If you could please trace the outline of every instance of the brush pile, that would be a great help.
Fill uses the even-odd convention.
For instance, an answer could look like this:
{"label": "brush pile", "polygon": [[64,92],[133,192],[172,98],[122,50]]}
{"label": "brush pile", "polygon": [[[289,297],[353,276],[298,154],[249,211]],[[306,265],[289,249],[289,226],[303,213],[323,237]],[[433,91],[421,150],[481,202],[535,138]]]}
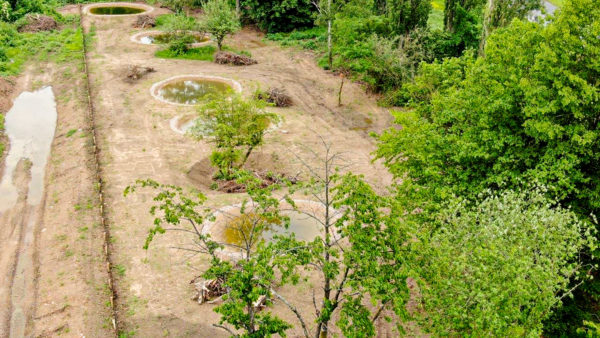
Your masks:
{"label": "brush pile", "polygon": [[58,28],[58,24],[54,18],[48,16],[37,14],[30,14],[26,16],[27,23],[23,26],[19,27],[18,32],[32,32],[49,31],[54,30]]}
{"label": "brush pile", "polygon": [[155,18],[149,15],[142,15],[138,16],[136,21],[131,25],[135,28],[140,28],[155,27],[156,23],[156,22]]}
{"label": "brush pile", "polygon": [[215,54],[215,63],[220,64],[226,64],[240,66],[250,65],[257,64],[257,61],[247,56],[224,51],[220,51]]}
{"label": "brush pile", "polygon": [[293,101],[291,97],[282,89],[276,88],[271,88],[265,92],[257,92],[257,98],[273,104],[277,107],[288,107],[293,105]]}

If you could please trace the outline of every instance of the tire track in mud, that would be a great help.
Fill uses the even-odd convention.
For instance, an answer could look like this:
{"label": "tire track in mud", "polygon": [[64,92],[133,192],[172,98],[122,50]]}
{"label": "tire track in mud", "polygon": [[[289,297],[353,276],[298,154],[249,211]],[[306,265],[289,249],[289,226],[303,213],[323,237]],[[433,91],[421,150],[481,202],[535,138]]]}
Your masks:
{"label": "tire track in mud", "polygon": [[79,5],[80,24],[83,43],[83,57],[84,71],[86,79],[86,86],[88,109],[89,128],[92,138],[92,148],[94,156],[94,170],[98,194],[101,221],[104,232],[104,252],[108,277],[107,283],[110,294],[111,319],[115,337],[118,337],[119,329],[119,322],[117,314],[117,307],[116,305],[117,295],[114,283],[115,279],[113,274],[112,253],[112,249],[110,239],[110,227],[107,219],[104,201],[104,181],[102,178],[102,169],[100,163],[100,150],[98,144],[95,110],[92,98],[92,93],[91,80],[89,71],[87,37],[86,29],[84,25],[83,5]]}

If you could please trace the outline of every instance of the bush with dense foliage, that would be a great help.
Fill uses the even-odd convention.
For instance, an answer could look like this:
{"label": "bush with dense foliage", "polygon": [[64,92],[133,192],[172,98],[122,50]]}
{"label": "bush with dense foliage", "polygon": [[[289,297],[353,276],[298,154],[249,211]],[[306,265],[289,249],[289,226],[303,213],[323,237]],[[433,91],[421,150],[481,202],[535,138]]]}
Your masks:
{"label": "bush with dense foliage", "polygon": [[257,24],[260,28],[270,32],[288,32],[297,29],[313,26],[316,15],[316,8],[311,0],[241,0],[241,3],[244,15]]}
{"label": "bush with dense foliage", "polygon": [[571,295],[570,279],[575,278],[577,284],[581,283],[577,272],[582,269],[589,270],[590,266],[583,263],[579,253],[590,245],[595,246],[590,230],[577,217],[572,211],[560,208],[544,198],[542,189],[536,189],[530,192],[519,193],[510,191],[490,196],[480,195],[478,204],[470,206],[464,201],[454,201],[446,205],[440,217],[438,226],[426,240],[423,252],[422,276],[423,280],[422,296],[424,301],[426,325],[437,335],[446,336],[455,334],[474,337],[492,337],[541,336],[544,319],[548,318],[552,310],[561,304],[562,299]]}
{"label": "bush with dense foliage", "polygon": [[[516,21],[490,35],[484,57],[473,60],[472,56],[424,67],[414,86],[406,93],[416,106],[415,110],[395,113],[397,123],[401,125],[402,129],[390,129],[381,135],[377,156],[382,158],[395,176],[404,178],[402,187],[407,197],[405,202],[434,211],[439,204],[454,194],[474,198],[484,189],[519,188],[526,182],[536,182],[548,188],[547,195],[568,205],[583,219],[600,212],[600,177],[596,170],[600,165],[600,134],[598,127],[600,88],[597,80],[600,76],[600,68],[597,61],[600,57],[600,10],[592,0],[575,0],[566,3],[554,20],[546,25]],[[599,282],[584,283],[574,298],[578,308],[596,311],[600,298]],[[570,330],[582,325],[581,319],[594,320],[590,312],[583,311]],[[596,262],[597,252],[586,254],[588,262]]]}

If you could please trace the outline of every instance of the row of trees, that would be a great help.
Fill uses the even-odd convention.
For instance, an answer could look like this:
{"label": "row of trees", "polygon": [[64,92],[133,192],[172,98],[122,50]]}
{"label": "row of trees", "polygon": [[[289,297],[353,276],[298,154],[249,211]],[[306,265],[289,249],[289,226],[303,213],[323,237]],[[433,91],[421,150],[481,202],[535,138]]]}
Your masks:
{"label": "row of trees", "polygon": [[[595,228],[598,203],[598,129],[597,118],[600,112],[597,102],[600,90],[596,79],[600,71],[595,63],[600,53],[599,27],[600,11],[591,0],[573,0],[565,3],[558,15],[546,25],[514,20],[510,25],[491,34],[484,49],[485,57],[476,57],[473,53],[431,64],[423,64],[414,82],[404,85],[401,91],[415,110],[395,113],[397,123],[402,124],[402,130],[391,129],[381,135],[377,157],[384,159],[392,174],[405,179],[400,192],[407,204],[427,210],[426,215],[436,215],[445,208],[444,203],[450,196],[458,195],[472,201],[479,201],[479,194],[485,190],[526,189],[532,182],[547,187],[543,195],[569,207],[580,221]],[[561,299],[563,306],[546,325],[546,334],[574,336],[585,320],[599,322],[597,315],[600,295],[597,278],[593,278],[580,285],[572,298]],[[593,248],[581,253],[582,261],[577,273],[589,277],[598,277],[598,250]],[[571,287],[578,286],[580,282],[573,279]],[[557,240],[556,246],[566,243]]]}

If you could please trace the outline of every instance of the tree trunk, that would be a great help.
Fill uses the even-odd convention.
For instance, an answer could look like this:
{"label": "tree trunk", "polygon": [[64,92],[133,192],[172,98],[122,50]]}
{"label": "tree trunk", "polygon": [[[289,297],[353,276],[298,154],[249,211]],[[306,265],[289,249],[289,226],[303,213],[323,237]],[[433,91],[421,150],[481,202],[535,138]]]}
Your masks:
{"label": "tree trunk", "polygon": [[240,0],[236,0],[236,12],[239,18],[240,14],[241,16],[241,11]]}
{"label": "tree trunk", "polygon": [[479,50],[479,56],[485,56],[485,47],[490,30],[492,16],[495,9],[495,0],[488,0],[487,5],[484,12],[484,16],[482,32],[482,36],[480,41]]}
{"label": "tree trunk", "polygon": [[453,33],[454,31],[454,21],[456,9],[456,0],[446,0],[445,4],[444,13],[444,27],[447,32],[449,32]]}

